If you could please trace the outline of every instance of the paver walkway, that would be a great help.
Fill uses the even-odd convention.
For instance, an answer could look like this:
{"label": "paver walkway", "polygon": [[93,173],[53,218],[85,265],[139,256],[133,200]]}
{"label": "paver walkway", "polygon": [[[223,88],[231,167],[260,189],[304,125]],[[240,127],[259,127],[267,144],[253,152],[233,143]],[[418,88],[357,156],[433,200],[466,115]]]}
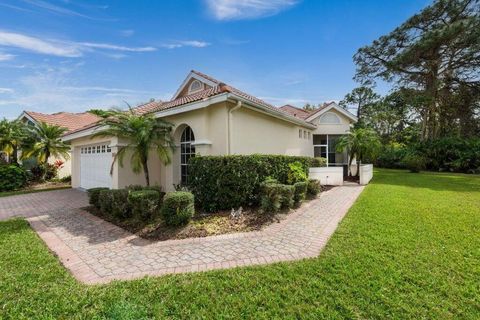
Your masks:
{"label": "paver walkway", "polygon": [[24,194],[4,197],[0,197],[0,220],[4,220],[15,217],[23,217],[27,218],[46,214],[55,211],[62,210],[64,213],[70,209],[74,209],[84,207],[88,205],[88,198],[86,192],[81,191],[74,189],[62,189],[64,190],[45,191],[34,193]]}
{"label": "paver walkway", "polygon": [[153,275],[198,271],[293,260],[317,256],[323,248],[341,220],[364,188],[358,185],[337,187],[322,194],[319,198],[304,205],[279,223],[273,224],[260,231],[180,240],[173,240],[152,242],[138,237],[97,217],[79,209],[53,211],[48,214],[28,219],[33,228],[78,280],[90,284],[108,282],[115,279],[130,279]]}

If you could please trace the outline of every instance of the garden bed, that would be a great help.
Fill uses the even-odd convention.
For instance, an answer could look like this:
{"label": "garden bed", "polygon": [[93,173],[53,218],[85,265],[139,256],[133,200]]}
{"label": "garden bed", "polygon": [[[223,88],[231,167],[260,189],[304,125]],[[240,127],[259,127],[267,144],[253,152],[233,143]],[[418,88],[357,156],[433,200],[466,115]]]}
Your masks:
{"label": "garden bed", "polygon": [[253,208],[245,209],[239,218],[232,218],[229,211],[224,211],[213,213],[197,213],[187,225],[175,227],[166,225],[160,216],[155,217],[150,221],[140,221],[133,219],[122,220],[113,218],[104,214],[99,210],[91,206],[84,209],[94,215],[112,223],[128,231],[146,239],[162,241],[174,239],[180,239],[204,237],[215,235],[243,232],[257,231],[273,223],[279,222],[287,216],[288,210],[283,211],[276,214],[261,213],[258,209]]}

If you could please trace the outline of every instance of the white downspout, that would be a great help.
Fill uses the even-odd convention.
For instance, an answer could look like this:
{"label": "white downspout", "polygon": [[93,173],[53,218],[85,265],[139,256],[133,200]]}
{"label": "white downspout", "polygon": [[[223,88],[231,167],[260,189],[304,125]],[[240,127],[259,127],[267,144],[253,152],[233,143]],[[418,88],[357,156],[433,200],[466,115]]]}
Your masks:
{"label": "white downspout", "polygon": [[228,129],[227,148],[227,154],[229,155],[231,154],[232,146],[231,148],[232,142],[232,129],[233,125],[232,118],[232,113],[242,107],[242,103],[241,101],[237,101],[237,104],[232,108],[228,111]]}

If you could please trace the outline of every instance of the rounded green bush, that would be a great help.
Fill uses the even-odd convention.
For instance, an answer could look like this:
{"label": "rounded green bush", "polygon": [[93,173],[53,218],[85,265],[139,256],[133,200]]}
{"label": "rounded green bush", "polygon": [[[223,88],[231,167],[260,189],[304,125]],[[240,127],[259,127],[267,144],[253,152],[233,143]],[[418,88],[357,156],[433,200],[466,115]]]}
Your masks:
{"label": "rounded green bush", "polygon": [[188,192],[180,191],[170,192],[166,194],[163,200],[163,205],[161,211],[162,216],[164,219],[167,225],[176,226],[182,225],[188,223],[188,222],[194,214],[194,197],[192,193]]}
{"label": "rounded green bush", "polygon": [[307,182],[298,182],[294,184],[294,201],[296,205],[300,204],[306,198],[307,186]]}
{"label": "rounded green bush", "polygon": [[5,191],[9,191],[19,189],[25,186],[27,182],[27,175],[24,169],[14,165],[0,165],[0,192]]}
{"label": "rounded green bush", "polygon": [[309,179],[307,185],[307,195],[310,197],[315,197],[321,192],[321,188],[320,181],[318,180],[313,179]]}

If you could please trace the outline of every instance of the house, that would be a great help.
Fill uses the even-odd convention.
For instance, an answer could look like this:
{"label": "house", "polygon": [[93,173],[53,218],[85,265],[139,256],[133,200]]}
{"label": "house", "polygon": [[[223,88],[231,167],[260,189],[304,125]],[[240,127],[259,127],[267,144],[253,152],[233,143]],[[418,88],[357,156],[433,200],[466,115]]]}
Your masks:
{"label": "house", "polygon": [[[62,112],[51,114],[46,114],[30,111],[24,111],[18,119],[23,122],[31,126],[35,126],[42,122],[52,125],[60,126],[67,129],[67,134],[72,131],[76,130],[99,121],[100,117],[87,112],[81,113],[76,113]],[[62,167],[59,169],[58,174],[60,178],[71,175],[71,160],[62,158],[58,159],[50,158],[49,163],[53,164],[56,160],[60,160],[64,162]]]}
{"label": "house", "polygon": [[[165,165],[152,153],[149,165],[151,183],[162,186],[167,191],[172,190],[174,184],[184,183],[188,181],[188,159],[198,154],[205,155],[253,154],[255,153],[327,157],[330,166],[347,164],[346,154],[335,152],[335,143],[340,135],[347,133],[357,118],[334,103],[329,103],[310,113],[291,106],[275,107],[253,96],[197,71],[191,71],[176,92],[170,101],[153,101],[135,108],[138,114],[152,114],[156,117],[162,118],[174,124],[173,136],[176,146],[170,165]],[[116,161],[112,166],[112,160],[118,149],[126,143],[115,137],[105,138],[91,137],[100,128],[95,124],[91,124],[71,131],[64,136],[64,140],[70,142],[72,147],[72,186],[86,189],[101,186],[113,188],[122,188],[129,185],[145,183],[143,174],[134,174],[127,160],[122,168]]]}

